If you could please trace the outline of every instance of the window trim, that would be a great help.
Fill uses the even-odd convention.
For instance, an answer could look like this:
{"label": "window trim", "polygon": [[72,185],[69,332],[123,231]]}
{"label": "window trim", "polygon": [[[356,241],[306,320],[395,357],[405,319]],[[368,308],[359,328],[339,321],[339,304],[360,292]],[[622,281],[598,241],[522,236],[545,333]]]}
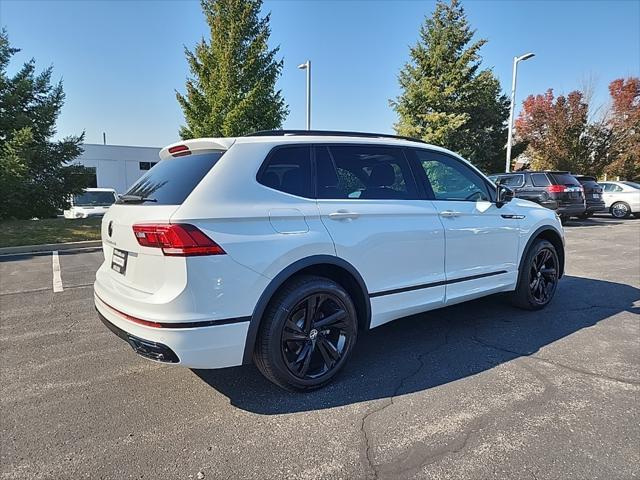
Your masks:
{"label": "window trim", "polygon": [[479,169],[468,162],[452,154],[430,148],[408,147],[404,147],[413,153],[413,160],[418,170],[422,172],[422,181],[425,182],[424,187],[427,199],[433,201],[449,201],[476,202],[479,200],[449,199],[439,199],[435,198],[435,193],[426,173],[417,155],[416,151],[428,152],[445,157],[457,163],[463,167],[471,169],[480,179],[485,185],[490,198],[486,200],[492,203],[496,203],[496,194],[497,186],[490,181],[486,177]]}

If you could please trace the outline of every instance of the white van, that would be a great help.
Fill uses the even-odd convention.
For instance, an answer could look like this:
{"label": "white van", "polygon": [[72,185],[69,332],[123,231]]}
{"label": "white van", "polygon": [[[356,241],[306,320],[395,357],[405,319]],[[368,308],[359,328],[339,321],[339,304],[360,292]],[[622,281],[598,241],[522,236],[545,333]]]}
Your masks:
{"label": "white van", "polygon": [[82,194],[74,195],[71,200],[71,205],[70,209],[64,211],[64,218],[71,219],[87,218],[91,216],[101,216],[105,214],[107,210],[118,198],[115,190],[107,188],[87,188]]}

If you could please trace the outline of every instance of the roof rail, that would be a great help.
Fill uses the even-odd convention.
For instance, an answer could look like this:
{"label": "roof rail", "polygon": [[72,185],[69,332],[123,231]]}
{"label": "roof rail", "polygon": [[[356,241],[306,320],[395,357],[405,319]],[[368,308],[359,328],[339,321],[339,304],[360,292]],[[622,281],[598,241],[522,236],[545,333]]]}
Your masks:
{"label": "roof rail", "polygon": [[311,130],[261,130],[245,135],[246,137],[263,136],[337,136],[350,137],[373,138],[385,138],[405,140],[422,143],[428,143],[422,140],[410,137],[378,133],[343,131]]}

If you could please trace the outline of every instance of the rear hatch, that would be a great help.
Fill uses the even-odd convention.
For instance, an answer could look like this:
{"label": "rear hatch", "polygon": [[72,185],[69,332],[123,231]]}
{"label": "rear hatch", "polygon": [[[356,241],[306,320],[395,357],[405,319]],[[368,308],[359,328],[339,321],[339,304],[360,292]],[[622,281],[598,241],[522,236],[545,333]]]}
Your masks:
{"label": "rear hatch", "polygon": [[565,205],[584,204],[584,198],[585,200],[583,189],[579,181],[570,173],[558,172],[548,174],[553,184],[556,185],[563,186],[563,189],[555,192],[556,199],[560,205]]}
{"label": "rear hatch", "polygon": [[603,189],[597,182],[595,178],[591,177],[581,177],[577,180],[582,184],[587,202],[596,202],[598,203],[602,201],[602,193]]}
{"label": "rear hatch", "polygon": [[162,160],[142,177],[109,209],[102,222],[102,237],[105,259],[105,263],[98,274],[98,280],[108,284],[112,288],[133,297],[152,294],[171,282],[178,282],[185,269],[185,257],[165,255],[162,248],[142,246],[133,229],[134,225],[160,225],[169,224],[174,213],[220,158],[223,154],[222,150]]}

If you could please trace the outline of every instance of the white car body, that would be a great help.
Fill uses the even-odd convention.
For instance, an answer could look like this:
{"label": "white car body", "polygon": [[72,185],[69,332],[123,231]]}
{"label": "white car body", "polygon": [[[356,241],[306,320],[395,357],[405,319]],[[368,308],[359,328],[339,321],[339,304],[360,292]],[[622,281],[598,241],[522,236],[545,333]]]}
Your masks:
{"label": "white car body", "polygon": [[[420,198],[397,200],[351,198],[333,199],[305,198],[260,184],[257,178],[269,153],[284,146],[356,146],[419,150],[443,154],[461,163],[490,186],[491,182],[469,163],[445,149],[408,140],[318,135],[290,135],[188,140],[162,149],[160,162],[182,162],[190,157],[174,157],[168,151],[185,148],[192,154],[221,151],[222,156],[180,205],[115,203],[106,213],[101,226],[105,261],[95,275],[95,307],[109,327],[145,356],[194,368],[218,368],[250,363],[259,324],[269,300],[288,278],[302,270],[324,268],[349,274],[361,292],[359,319],[370,329],[398,318],[516,288],[520,263],[528,244],[538,235],[550,237],[562,251],[563,229],[554,212],[533,203],[516,198],[500,207],[493,201],[445,201]],[[141,246],[131,226],[151,223],[192,224],[222,248],[226,254],[188,257],[166,256],[160,248]],[[176,355],[170,359],[153,354],[154,345],[168,346]],[[125,259],[114,257],[114,249],[128,252]],[[117,273],[126,260],[125,274]],[[135,342],[148,342],[148,348]]]}
{"label": "white car body", "polygon": [[[63,211],[64,218],[71,219],[78,219],[104,215],[112,204],[118,199],[115,189],[103,188],[86,188],[83,194],[71,197],[71,205],[69,209]],[[79,199],[85,199],[84,203],[78,203]],[[103,201],[108,199],[110,203]]]}
{"label": "white car body", "polygon": [[618,202],[622,202],[629,206],[629,213],[637,214],[640,213],[640,189],[635,188],[627,183],[620,181],[604,181],[602,182],[598,182],[603,188],[603,198],[606,208],[610,210],[613,205]]}

